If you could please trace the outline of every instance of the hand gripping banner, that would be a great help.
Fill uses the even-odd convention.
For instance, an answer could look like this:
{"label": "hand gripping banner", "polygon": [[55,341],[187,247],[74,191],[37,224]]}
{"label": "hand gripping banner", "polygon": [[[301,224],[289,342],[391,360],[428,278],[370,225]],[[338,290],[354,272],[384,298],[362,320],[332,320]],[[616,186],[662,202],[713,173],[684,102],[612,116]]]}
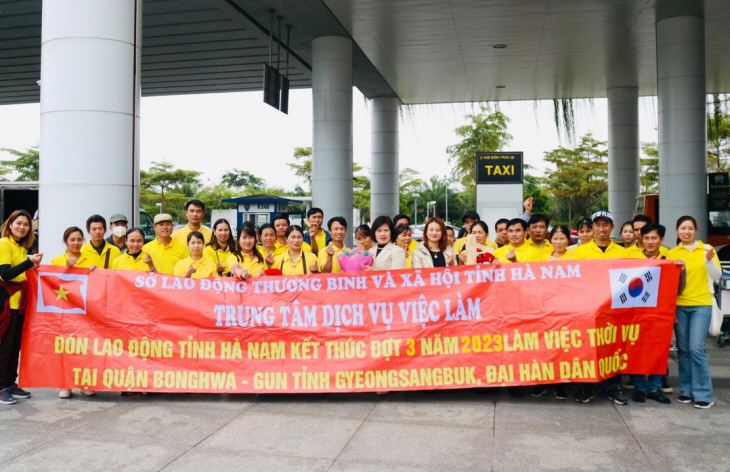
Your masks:
{"label": "hand gripping banner", "polygon": [[261,278],[243,282],[234,278],[189,279],[142,272],[75,269],[45,266],[28,272],[29,300],[22,345],[20,386],[121,391],[244,393],[354,392],[467,388],[599,381],[619,373],[662,374],[667,366],[680,269],[670,261],[618,259],[479,266]]}

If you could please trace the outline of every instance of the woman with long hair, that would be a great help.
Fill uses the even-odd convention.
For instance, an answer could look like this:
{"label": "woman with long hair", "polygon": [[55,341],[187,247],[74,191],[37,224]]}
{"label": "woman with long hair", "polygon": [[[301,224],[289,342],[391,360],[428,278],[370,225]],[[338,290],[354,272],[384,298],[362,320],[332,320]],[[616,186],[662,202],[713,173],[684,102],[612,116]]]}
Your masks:
{"label": "woman with long hair", "polygon": [[23,290],[26,282],[26,271],[38,266],[41,262],[43,254],[39,253],[28,256],[27,249],[33,246],[34,235],[31,229],[32,219],[29,213],[25,210],[15,210],[1,227],[0,250],[0,302],[4,305],[8,300],[9,314],[3,310],[0,318],[9,317],[5,333],[0,338],[0,404],[12,404],[17,403],[17,399],[25,399],[31,397],[30,393],[18,387],[17,381],[18,371],[18,365],[25,313]]}
{"label": "woman with long hair", "polygon": [[424,240],[415,247],[412,256],[412,268],[427,268],[452,266],[456,264],[456,258],[453,249],[448,242],[448,236],[444,222],[439,217],[428,219],[424,227]]}
{"label": "woman with long hair", "polygon": [[722,271],[715,249],[695,238],[698,228],[696,220],[690,216],[682,216],[677,221],[676,230],[680,245],[669,251],[667,259],[684,260],[686,269],[686,286],[677,299],[675,330],[675,335],[678,351],[680,395],[676,400],[680,403],[694,403],[695,408],[706,409],[713,406],[713,392],[709,361],[706,353],[705,344],[712,316],[712,299],[714,295],[710,288],[711,283],[720,279]]}
{"label": "woman with long hair", "polygon": [[268,268],[264,257],[258,249],[256,242],[257,233],[254,227],[250,225],[243,225],[237,229],[238,239],[237,246],[233,254],[228,257],[226,264],[232,276],[245,280],[255,277],[259,277],[263,275],[265,270]]}
{"label": "woman with long hair", "polygon": [[226,266],[226,262],[231,255],[235,252],[236,244],[234,240],[229,222],[225,219],[217,219],[214,224],[210,242],[206,245],[203,253],[205,257],[216,262],[216,268],[219,275],[224,275],[228,273],[231,268]]}

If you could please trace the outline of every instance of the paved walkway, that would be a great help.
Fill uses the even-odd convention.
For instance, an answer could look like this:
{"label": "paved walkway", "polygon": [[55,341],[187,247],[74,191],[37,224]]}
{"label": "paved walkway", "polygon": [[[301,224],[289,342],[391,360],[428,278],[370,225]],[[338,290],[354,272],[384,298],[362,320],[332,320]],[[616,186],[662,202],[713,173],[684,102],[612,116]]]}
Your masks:
{"label": "paved walkway", "polygon": [[[716,390],[715,407],[704,412],[689,405],[648,403],[617,406],[602,399],[586,405],[572,401],[557,401],[552,396],[512,398],[503,390],[341,395],[176,395],[166,394],[122,396],[108,392],[85,398],[75,394],[70,400],[58,399],[56,390],[33,390],[33,398],[12,406],[0,406],[0,469],[6,471],[216,471],[435,471],[439,470],[498,471],[574,470],[615,471],[730,470],[730,347],[721,349],[708,341]],[[677,387],[676,364],[672,359],[670,382]]]}

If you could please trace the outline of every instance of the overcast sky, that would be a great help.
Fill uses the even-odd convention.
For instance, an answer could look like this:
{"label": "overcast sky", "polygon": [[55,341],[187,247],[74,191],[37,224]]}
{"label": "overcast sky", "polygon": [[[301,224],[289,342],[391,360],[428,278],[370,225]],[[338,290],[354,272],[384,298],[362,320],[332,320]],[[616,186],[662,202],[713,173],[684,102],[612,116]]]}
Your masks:
{"label": "overcast sky", "polygon": [[[285,163],[293,162],[293,148],[312,146],[312,100],[311,89],[291,91],[289,113],[285,115],[265,104],[261,92],[210,94],[143,98],[141,108],[141,163],[144,170],[154,161],[167,160],[179,168],[202,171],[204,184],[218,183],[224,171],[234,168],[245,170],[265,179],[267,184],[293,190],[300,182]],[[434,175],[445,176],[451,171],[445,147],[460,141],[453,130],[467,122],[463,115],[480,111],[477,104],[414,105],[402,109],[400,123],[400,168],[410,167],[420,172],[424,180]],[[542,155],[560,145],[571,147],[572,143],[559,140],[553,119],[552,101],[500,102],[500,108],[510,119],[509,131],[514,139],[506,151],[524,151],[526,162],[543,170]],[[26,149],[39,143],[40,129],[39,104],[0,106],[0,148]],[[354,160],[365,168],[370,166],[370,109],[364,97],[354,89]],[[577,137],[590,130],[598,139],[605,140],[607,135],[606,99],[576,101],[575,117]],[[651,98],[641,98],[640,106],[641,141],[657,141],[656,101]],[[6,154],[0,154],[1,159],[13,158]]]}

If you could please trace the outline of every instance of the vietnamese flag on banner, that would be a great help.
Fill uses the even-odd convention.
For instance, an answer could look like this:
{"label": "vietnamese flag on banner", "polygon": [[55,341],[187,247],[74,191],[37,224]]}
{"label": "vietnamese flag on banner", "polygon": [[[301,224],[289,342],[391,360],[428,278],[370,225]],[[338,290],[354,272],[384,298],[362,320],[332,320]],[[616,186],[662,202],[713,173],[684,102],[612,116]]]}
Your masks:
{"label": "vietnamese flag on banner", "polygon": [[38,274],[39,293],[38,300],[38,311],[43,312],[72,313],[77,313],[81,314],[86,313],[86,287],[88,279],[88,275],[72,274],[51,274],[42,272]]}

